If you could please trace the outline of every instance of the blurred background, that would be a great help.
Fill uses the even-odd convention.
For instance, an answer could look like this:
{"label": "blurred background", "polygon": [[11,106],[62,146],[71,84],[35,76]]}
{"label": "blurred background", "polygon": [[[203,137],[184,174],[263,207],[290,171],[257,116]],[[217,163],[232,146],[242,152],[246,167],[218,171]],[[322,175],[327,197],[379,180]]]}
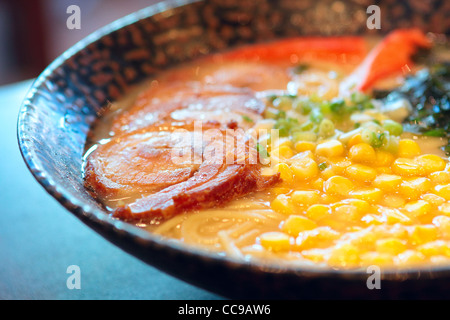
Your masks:
{"label": "blurred background", "polygon": [[[39,75],[45,67],[68,48],[94,31],[111,22],[123,16],[156,3],[161,0],[31,0],[0,0],[0,85],[2,85],[33,78]],[[77,5],[80,9],[80,29],[68,29],[66,23],[71,14],[66,12],[69,5]]]}

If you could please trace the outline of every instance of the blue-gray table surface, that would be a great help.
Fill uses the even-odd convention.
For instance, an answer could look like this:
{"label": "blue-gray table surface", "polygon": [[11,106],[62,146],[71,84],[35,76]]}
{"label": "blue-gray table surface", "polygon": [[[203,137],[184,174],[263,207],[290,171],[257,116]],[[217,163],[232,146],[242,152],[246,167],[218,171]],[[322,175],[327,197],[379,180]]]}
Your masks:
{"label": "blue-gray table surface", "polygon": [[[174,278],[144,263],[113,245],[84,224],[60,205],[36,182],[23,161],[19,150],[16,135],[17,118],[20,105],[33,81],[30,80],[0,87],[0,240],[0,299],[7,300],[77,300],[82,299],[101,300],[122,299],[139,300],[222,299],[220,297]],[[71,274],[66,271],[72,264],[80,267],[80,289],[68,289],[67,280]]]}

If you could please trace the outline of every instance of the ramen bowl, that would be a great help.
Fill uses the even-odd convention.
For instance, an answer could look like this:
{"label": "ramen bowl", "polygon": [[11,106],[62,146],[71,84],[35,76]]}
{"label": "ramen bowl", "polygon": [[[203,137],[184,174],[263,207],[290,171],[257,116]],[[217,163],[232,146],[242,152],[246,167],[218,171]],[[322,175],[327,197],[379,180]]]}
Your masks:
{"label": "ramen bowl", "polygon": [[433,2],[425,9],[419,1],[400,2],[379,1],[381,29],[369,28],[367,8],[371,4],[365,1],[192,1],[163,2],[129,15],[95,32],[68,50],[45,69],[35,81],[23,102],[18,119],[18,141],[24,160],[32,174],[48,193],[79,219],[110,242],[143,261],[177,278],[228,298],[275,299],[410,299],[450,297],[450,266],[381,272],[380,289],[371,285],[374,269],[340,270],[316,268],[312,266],[296,267],[273,263],[265,264],[238,260],[160,237],[129,223],[112,218],[84,187],[82,175],[82,160],[91,127],[102,114],[108,103],[119,99],[136,85],[165,69],[207,54],[222,51],[241,45],[294,36],[311,35],[382,35],[398,27],[416,26],[430,32],[448,33],[445,22],[446,14],[444,2]]}

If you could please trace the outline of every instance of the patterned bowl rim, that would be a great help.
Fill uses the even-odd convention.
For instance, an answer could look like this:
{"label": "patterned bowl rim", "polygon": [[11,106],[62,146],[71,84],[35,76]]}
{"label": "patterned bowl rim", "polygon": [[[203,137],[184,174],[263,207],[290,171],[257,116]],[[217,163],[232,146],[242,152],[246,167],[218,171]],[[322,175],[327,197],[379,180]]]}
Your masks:
{"label": "patterned bowl rim", "polygon": [[[20,152],[30,172],[42,187],[66,209],[72,213],[89,227],[111,232],[117,240],[124,238],[131,240],[138,246],[152,247],[171,251],[181,255],[188,255],[208,261],[226,264],[235,269],[243,268],[265,273],[283,273],[321,277],[326,276],[340,277],[346,279],[353,279],[367,280],[367,275],[366,269],[335,269],[330,267],[304,266],[287,266],[282,263],[263,263],[238,259],[232,257],[219,255],[204,249],[169,240],[145,231],[134,225],[114,219],[98,208],[85,203],[57,184],[49,173],[45,170],[29,132],[28,127],[35,113],[40,112],[32,107],[33,99],[39,94],[38,90],[50,77],[61,66],[71,57],[88,46],[111,33],[141,20],[166,11],[199,2],[204,0],[166,0],[127,15],[95,31],[75,44],[64,52],[45,68],[43,72],[34,80],[21,105],[18,117],[17,128],[17,135]],[[382,279],[391,280],[417,279],[421,277],[434,278],[450,274],[450,265],[424,268],[388,269],[383,271]],[[112,242],[117,245],[114,240]]]}

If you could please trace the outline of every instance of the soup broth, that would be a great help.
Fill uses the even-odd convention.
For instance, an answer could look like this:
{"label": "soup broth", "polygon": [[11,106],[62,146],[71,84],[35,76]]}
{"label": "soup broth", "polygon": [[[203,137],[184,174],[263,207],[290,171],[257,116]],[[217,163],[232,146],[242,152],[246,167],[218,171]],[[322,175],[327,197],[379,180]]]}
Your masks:
{"label": "soup broth", "polygon": [[[202,59],[163,72],[138,88],[123,100],[113,103],[93,131],[85,158],[86,185],[112,215],[139,202],[134,208],[139,214],[135,220],[130,212],[116,216],[153,233],[238,259],[347,269],[376,265],[392,268],[403,268],[446,264],[450,263],[450,167],[446,153],[441,149],[447,142],[447,138],[422,135],[402,124],[413,108],[405,98],[393,101],[375,99],[372,92],[379,88],[396,88],[404,82],[405,73],[394,73],[384,76],[368,90],[357,90],[353,87],[343,86],[365,60],[368,52],[340,52],[333,54],[314,51],[307,54],[288,54],[267,59],[265,50],[252,46]],[[209,143],[185,126],[199,123],[204,131],[226,122],[226,130],[240,128],[253,144],[249,146],[257,151],[258,177],[253,172],[243,182],[239,180],[240,170],[229,183],[228,176],[207,188],[192,193],[185,185],[171,200],[176,208],[167,212],[159,200],[196,175],[207,160],[202,153],[203,162],[195,163],[195,140],[206,149]],[[181,128],[190,140],[184,151],[188,150],[190,162],[175,166],[164,160],[166,148],[179,146],[180,140],[174,138]],[[148,215],[140,209],[151,202],[162,208]],[[158,122],[162,108],[170,109],[170,122]],[[420,64],[411,64],[407,73],[411,75],[428,66]],[[176,204],[182,200],[189,204],[186,210],[178,210]],[[236,154],[234,162],[218,172],[218,177],[236,164]],[[233,137],[234,141],[247,140],[238,135]],[[199,199],[213,204],[204,207]],[[380,42],[371,39],[369,47]],[[249,60],[252,50],[258,53]],[[249,185],[251,178],[258,182]]]}

